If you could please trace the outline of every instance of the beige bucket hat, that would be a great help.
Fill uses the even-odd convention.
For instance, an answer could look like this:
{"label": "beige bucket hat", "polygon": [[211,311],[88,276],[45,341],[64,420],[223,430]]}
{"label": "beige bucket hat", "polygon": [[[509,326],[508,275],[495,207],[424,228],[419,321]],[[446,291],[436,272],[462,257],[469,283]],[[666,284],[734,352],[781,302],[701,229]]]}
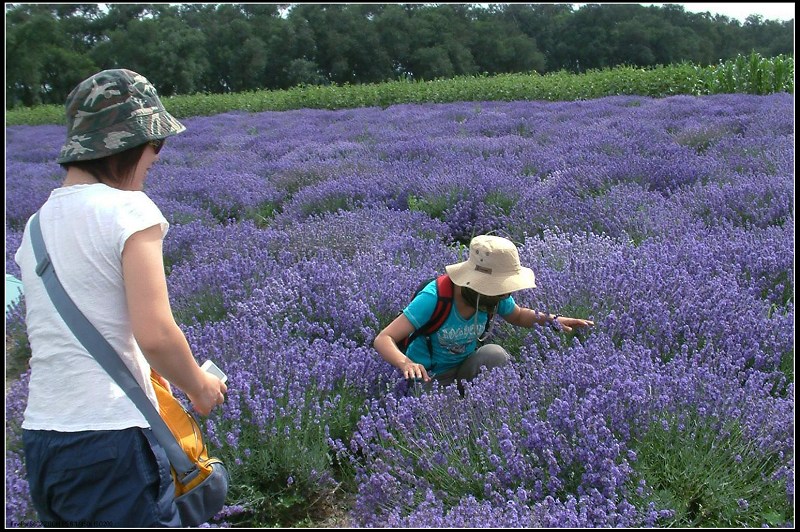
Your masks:
{"label": "beige bucket hat", "polygon": [[475,236],[471,241],[469,259],[463,262],[446,266],[446,271],[456,285],[468,287],[486,296],[494,296],[513,292],[517,290],[536,287],[534,274],[532,270],[521,266],[517,248],[510,240],[502,237],[487,235]]}

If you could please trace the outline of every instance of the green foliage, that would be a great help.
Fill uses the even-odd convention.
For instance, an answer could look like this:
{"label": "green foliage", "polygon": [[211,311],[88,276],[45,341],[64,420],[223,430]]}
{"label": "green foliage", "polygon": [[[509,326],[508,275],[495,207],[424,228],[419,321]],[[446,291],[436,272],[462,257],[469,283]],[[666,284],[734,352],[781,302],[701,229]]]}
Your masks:
{"label": "green foliage", "polygon": [[275,202],[267,201],[254,208],[248,209],[243,216],[244,219],[252,219],[258,227],[265,227],[269,226],[274,216],[279,210],[279,206]]}
{"label": "green foliage", "polygon": [[[329,444],[329,439],[345,441],[354,431],[363,411],[366,397],[344,384],[340,384],[330,392],[323,394],[312,386],[306,395],[305,402],[308,407],[300,410],[302,418],[278,417],[265,430],[252,423],[232,421],[226,429],[240,434],[237,447],[226,445],[216,454],[230,466],[231,478],[236,479],[229,492],[229,504],[242,505],[246,510],[235,526],[271,527],[290,526],[296,523],[324,519],[328,510],[330,497],[344,486],[351,492],[354,488],[354,472],[348,463],[338,461]],[[285,403],[276,405],[276,411],[289,410]],[[315,410],[323,412],[321,416],[312,414]],[[321,411],[316,405],[328,404]]]}
{"label": "green foliage", "polygon": [[[795,383],[794,372],[794,351],[793,349],[783,354],[782,353],[779,369],[784,374],[786,378],[786,382]],[[783,393],[786,393],[784,389]]]}
{"label": "green foliage", "polygon": [[686,13],[680,5],[667,4],[664,8],[619,4],[586,4],[576,10],[571,4],[398,4],[273,4],[222,4],[9,4],[6,9],[7,59],[6,108],[61,103],[74,85],[95,71],[120,65],[142,73],[155,82],[161,95],[204,93],[224,94],[285,89],[301,84],[322,85],[370,84],[400,79],[431,80],[481,74],[583,72],[625,64],[644,69],[686,61],[704,65],[752,52],[768,56],[793,53],[794,21],[780,22],[751,17],[745,25],[725,18]]}
{"label": "green foliage", "polygon": [[[681,94],[696,95],[732,92],[763,94],[774,92],[793,92],[793,58],[782,55],[768,60],[753,53],[749,58],[742,57],[714,66],[703,68],[686,63],[646,69],[623,66],[577,74],[562,71],[545,75],[533,74],[511,74],[466,76],[425,82],[403,81],[356,85],[300,86],[284,90],[166,97],[162,99],[168,111],[179,118],[211,115],[233,111],[258,112],[306,108],[337,109],[371,106],[387,106],[408,103],[441,103],[461,101],[532,100],[565,101],[597,98],[614,95],[640,95],[650,97],[663,97]],[[37,125],[49,123],[65,124],[63,106],[48,105],[6,111],[6,125]]]}
{"label": "green foliage", "polygon": [[23,125],[66,124],[64,105],[40,105],[35,107],[21,108],[6,111],[6,126]]}
{"label": "green foliage", "polygon": [[673,515],[660,525],[670,527],[742,527],[781,526],[794,517],[792,506],[787,497],[784,482],[773,476],[778,459],[772,455],[766,455],[755,447],[755,439],[744,434],[741,427],[734,423],[726,427],[713,426],[719,422],[703,417],[694,411],[684,416],[673,416],[653,422],[646,434],[631,446],[638,456],[633,465],[646,484],[634,489],[638,494],[637,507],[645,507],[647,503],[654,502],[657,509],[675,510]]}
{"label": "green foliage", "polygon": [[766,58],[753,51],[749,56],[740,55],[733,59],[703,69],[697,68],[698,85],[694,91],[699,94],[734,93],[767,94],[778,92],[784,92],[793,93],[794,83],[793,56],[781,55],[771,58]]}
{"label": "green foliage", "polygon": [[175,318],[178,323],[197,323],[201,324],[215,322],[223,320],[228,315],[228,310],[225,305],[223,294],[212,289],[202,289],[193,293],[189,301],[179,302],[174,305],[174,312]]}
{"label": "green foliage", "polygon": [[487,194],[484,203],[497,207],[498,211],[506,215],[510,215],[513,211],[513,209],[517,202],[517,198],[507,195],[500,191],[492,191]]}
{"label": "green foliage", "polygon": [[[447,508],[456,506],[467,497],[484,500],[507,496],[518,488],[532,490],[534,482],[546,485],[557,477],[561,486],[554,495],[559,498],[575,491],[586,468],[574,457],[563,456],[558,450],[549,455],[558,467],[541,467],[548,460],[543,456],[551,450],[520,446],[510,450],[511,427],[519,427],[524,414],[521,405],[513,404],[502,397],[495,397],[492,405],[470,400],[467,383],[467,398],[461,398],[455,386],[433,392],[415,391],[422,403],[415,413],[413,425],[399,426],[387,426],[386,430],[372,436],[371,445],[394,451],[378,457],[378,466],[388,475],[392,474],[392,461],[402,465],[403,474],[395,477],[398,486],[406,493],[414,493],[408,497],[393,502],[395,511],[402,515],[412,513],[424,500],[428,490],[432,490]],[[528,475],[518,475],[510,471],[521,469],[537,470],[536,479]],[[500,495],[497,480],[498,470],[505,475]],[[354,462],[359,463],[364,459],[360,456],[352,456]],[[516,436],[524,442],[526,434]]]}
{"label": "green foliage", "polygon": [[[28,378],[20,378],[29,368],[29,361],[31,357],[31,349],[27,334],[25,322],[25,300],[23,296],[6,313],[6,350],[5,354],[6,382],[6,395],[9,396],[9,389],[14,397],[19,395],[14,388],[21,388],[26,391],[22,394],[27,395]],[[22,427],[23,411],[27,403],[7,402],[6,407],[6,452],[7,468],[9,453],[24,455],[22,436]]]}
{"label": "green foliage", "polygon": [[424,499],[426,489],[431,489],[442,497],[445,505],[456,505],[462,498],[471,495],[481,500],[485,495],[485,476],[493,471],[496,466],[490,463],[490,456],[503,456],[497,436],[503,425],[512,425],[513,420],[508,420],[476,411],[474,402],[466,402],[458,407],[468,410],[470,419],[467,424],[446,412],[446,408],[452,408],[451,401],[442,397],[441,401],[448,401],[445,407],[424,409],[419,415],[427,419],[418,419],[416,425],[425,429],[410,428],[405,430],[394,428],[389,429],[386,436],[378,437],[378,445],[385,448],[396,448],[402,461],[412,466],[411,477],[418,479],[419,484],[413,498],[398,502],[397,506],[403,508],[406,514],[412,512]]}
{"label": "green foliage", "polygon": [[429,196],[420,197],[414,196],[409,196],[407,200],[409,210],[423,212],[433,219],[445,220],[445,211],[454,205],[461,199],[468,196],[468,191],[458,187],[453,187],[444,194],[433,194]]}
{"label": "green foliage", "polygon": [[16,379],[23,373],[28,370],[31,353],[31,349],[27,334],[25,322],[25,300],[23,296],[10,310],[6,312],[6,319],[5,340],[6,344],[5,357],[5,363],[6,379]]}
{"label": "green foliage", "polygon": [[731,137],[737,132],[730,131],[724,127],[716,126],[718,127],[706,127],[696,130],[689,130],[685,131],[679,136],[675,137],[676,142],[681,145],[692,149],[701,155],[714,145],[721,140]]}
{"label": "green foliage", "polygon": [[341,211],[348,211],[353,209],[360,198],[354,196],[350,197],[342,193],[331,193],[321,198],[304,204],[301,206],[301,216],[307,217],[329,213],[335,213]]}

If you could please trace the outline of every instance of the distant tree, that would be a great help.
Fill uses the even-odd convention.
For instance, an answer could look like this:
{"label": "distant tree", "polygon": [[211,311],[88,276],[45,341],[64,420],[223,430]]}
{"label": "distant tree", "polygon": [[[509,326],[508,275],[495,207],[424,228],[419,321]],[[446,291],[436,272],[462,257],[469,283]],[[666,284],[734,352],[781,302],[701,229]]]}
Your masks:
{"label": "distant tree", "polygon": [[784,22],[765,20],[761,15],[749,15],[743,25],[743,32],[748,49],[743,52],[744,54],[754,51],[766,57],[771,57],[783,54],[793,54],[793,48],[788,44],[793,41],[794,33],[793,20]]}
{"label": "distant tree", "polygon": [[[246,4],[241,7],[246,20],[250,27],[250,46],[257,46],[260,40],[263,44],[263,66],[256,49],[250,51],[251,60],[254,61],[254,78],[248,82],[253,89],[262,88],[286,88],[290,85],[288,74],[291,63],[296,57],[296,48],[295,37],[289,23],[281,17],[281,8],[288,5],[268,4]],[[256,60],[260,67],[255,64]]]}
{"label": "distant tree", "polygon": [[353,59],[354,69],[358,78],[356,82],[374,83],[389,80],[395,77],[392,59],[384,45],[384,40],[380,34],[376,20],[383,11],[382,6],[370,4],[356,4],[348,6],[349,23],[355,34],[355,45],[349,54]]}
{"label": "distant tree", "polygon": [[[677,37],[664,45],[665,50],[664,55],[672,62],[689,61],[703,66],[716,63],[721,59],[735,57],[738,46],[736,35],[741,33],[740,21],[720,15],[713,16],[709,13],[687,13],[680,5],[666,4],[659,13],[672,27],[676,28]],[[697,42],[683,38],[688,32],[692,32],[696,36]]]}
{"label": "distant tree", "polygon": [[103,38],[103,28],[102,23],[104,16],[99,4],[57,4],[52,7],[61,23],[61,27],[70,39],[74,50],[86,53]]}
{"label": "distant tree", "polygon": [[651,47],[650,34],[651,28],[644,26],[639,19],[617,22],[610,31],[609,39],[615,44],[614,64],[622,64],[638,66],[646,66],[655,64],[656,57]]}
{"label": "distant tree", "polygon": [[304,59],[295,59],[290,62],[285,75],[288,86],[313,85],[328,85],[329,81],[320,70],[317,64],[312,61]]}
{"label": "distant tree", "polygon": [[272,3],[162,4],[55,4],[6,4],[6,107],[61,102],[76,83],[101,68],[128,67],[152,77],[164,95],[204,92],[215,93],[287,88],[298,84],[367,83],[401,78],[432,79],[480,73],[578,71],[626,64],[644,66],[688,61],[704,66],[754,52],[766,57],[794,53],[794,21],[780,22],[753,15],[743,24],[726,16],[687,12],[680,3],[656,6],[622,3],[581,5],[540,3],[516,4],[276,4]]}
{"label": "distant tree", "polygon": [[324,85],[330,83],[330,79],[317,61],[317,49],[314,32],[308,20],[299,15],[294,17],[290,14],[287,19],[289,40],[291,47],[289,54],[291,60],[285,73],[285,82],[287,87],[301,84],[312,85]]}
{"label": "distant tree", "polygon": [[379,82],[391,79],[394,75],[392,60],[384,48],[374,22],[378,15],[374,6],[363,5],[315,4],[303,4],[292,7],[288,18],[296,24],[303,19],[312,30],[315,45],[312,58],[303,58],[313,61],[330,81],[337,83]]}
{"label": "distant tree", "polygon": [[115,30],[124,30],[130,22],[140,19],[151,14],[148,4],[111,3],[113,4],[106,4],[108,9],[106,14],[102,20],[102,26],[106,31]]}
{"label": "distant tree", "polygon": [[[59,10],[54,5],[33,5],[23,4],[6,9],[6,107],[10,108],[18,105],[29,106],[52,103],[62,103],[70,91],[79,81],[92,73],[97,67],[85,53],[88,46],[82,38],[74,36],[82,34],[74,25],[59,18]],[[74,12],[60,11],[65,17],[77,12],[77,8]]]}
{"label": "distant tree", "polygon": [[199,49],[208,65],[202,74],[201,85],[205,91],[216,93],[240,92],[264,87],[265,73],[268,62],[267,47],[261,36],[264,32],[251,21],[254,17],[258,20],[259,11],[246,10],[244,5],[237,4],[205,4],[181,6],[180,15],[194,31],[203,35],[204,45]]}
{"label": "distant tree", "polygon": [[562,54],[566,53],[568,63],[564,66],[573,71],[582,71],[612,66],[614,62],[615,49],[609,37],[614,20],[613,14],[609,10],[598,4],[588,4],[583,6],[564,22],[562,29],[564,35],[569,35],[569,39],[562,38]]}
{"label": "distant tree", "polygon": [[411,65],[412,75],[421,80],[431,80],[439,78],[449,78],[456,75],[456,70],[452,63],[448,50],[444,46],[438,45],[437,46],[418,48],[412,53],[410,61]]}
{"label": "distant tree", "polygon": [[790,55],[794,55],[794,19],[777,23],[774,21],[766,21],[765,35],[764,37],[765,47],[762,53],[765,57],[772,57],[783,54]]}
{"label": "distant tree", "polygon": [[128,68],[144,75],[154,83],[161,95],[190,94],[201,90],[203,73],[208,69],[209,65],[204,53],[205,41],[203,34],[193,30],[185,21],[179,18],[177,8],[163,5],[148,10],[148,17],[132,18],[126,16],[134,11],[123,10],[124,16],[115,17],[114,29],[107,32],[108,39],[101,42],[93,49],[91,54],[96,63],[103,68]]}
{"label": "distant tree", "polygon": [[543,71],[555,71],[564,68],[572,68],[576,61],[568,45],[564,43],[564,27],[566,23],[573,15],[574,10],[572,4],[506,4],[498,9],[498,16],[513,23],[527,36],[534,40],[539,51],[543,54],[545,63]]}
{"label": "distant tree", "polygon": [[430,79],[474,74],[479,71],[469,47],[472,14],[466,5],[443,4],[416,10],[411,12],[411,33],[410,38],[411,48],[409,68],[413,76],[419,79]]}
{"label": "distant tree", "polygon": [[480,71],[492,74],[499,73],[538,71],[544,73],[546,62],[544,55],[537,48],[535,39],[523,33],[513,19],[500,17],[495,9],[491,8],[479,15],[477,20],[472,23],[469,41],[471,51]]}
{"label": "distant tree", "polygon": [[391,79],[404,78],[411,75],[410,63],[412,44],[411,40],[412,28],[411,11],[397,4],[384,4],[376,14],[373,21],[383,50],[390,57],[391,65]]}

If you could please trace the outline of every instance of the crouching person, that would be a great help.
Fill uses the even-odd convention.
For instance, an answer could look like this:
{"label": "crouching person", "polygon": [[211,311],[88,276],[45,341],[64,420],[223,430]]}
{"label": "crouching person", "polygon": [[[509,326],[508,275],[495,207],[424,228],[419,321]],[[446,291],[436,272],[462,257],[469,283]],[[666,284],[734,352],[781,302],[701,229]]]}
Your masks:
{"label": "crouching person", "polygon": [[592,321],[540,312],[516,305],[512,295],[515,291],[537,287],[532,269],[521,266],[517,248],[510,240],[498,236],[482,235],[471,239],[468,261],[446,266],[446,273],[426,284],[399,315],[375,337],[373,346],[383,359],[397,368],[409,382],[429,390],[434,380],[445,386],[457,382],[462,393],[461,381],[471,381],[483,368],[490,369],[506,365],[512,358],[502,346],[495,344],[479,345],[488,335],[494,313],[513,325],[530,328],[536,325],[553,325],[565,331],[593,325]]}

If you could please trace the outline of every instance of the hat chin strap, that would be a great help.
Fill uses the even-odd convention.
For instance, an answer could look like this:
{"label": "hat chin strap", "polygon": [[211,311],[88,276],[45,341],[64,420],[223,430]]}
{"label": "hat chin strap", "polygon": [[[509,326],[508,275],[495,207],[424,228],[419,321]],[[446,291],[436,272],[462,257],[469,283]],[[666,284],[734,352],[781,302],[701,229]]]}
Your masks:
{"label": "hat chin strap", "polygon": [[[476,337],[477,342],[480,343],[487,339],[491,332],[493,321],[488,322],[483,335],[479,334]],[[477,318],[479,310],[481,293],[476,291],[477,295],[475,311],[474,318],[474,328],[477,333],[478,327]]]}
{"label": "hat chin strap", "polygon": [[[480,304],[480,299],[481,295],[478,291],[478,293],[476,301],[475,322],[475,329],[477,334],[478,329],[477,328],[477,317],[479,312]],[[483,339],[480,334],[476,337],[479,343],[483,341]]]}

